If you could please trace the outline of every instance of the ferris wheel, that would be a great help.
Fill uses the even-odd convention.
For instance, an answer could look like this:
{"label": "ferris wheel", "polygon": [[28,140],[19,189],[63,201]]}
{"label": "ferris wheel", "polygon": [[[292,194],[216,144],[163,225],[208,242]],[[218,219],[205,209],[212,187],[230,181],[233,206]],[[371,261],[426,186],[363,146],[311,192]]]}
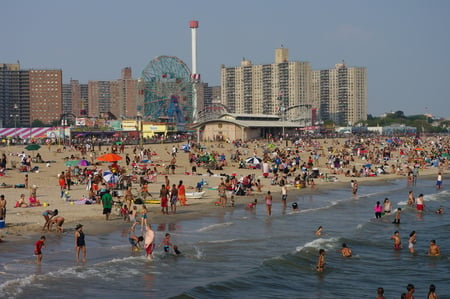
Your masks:
{"label": "ferris wheel", "polygon": [[139,93],[144,97],[144,109],[143,114],[144,118],[152,121],[173,123],[180,125],[192,122],[193,109],[192,98],[192,83],[189,69],[184,62],[176,57],[168,56],[159,56],[151,61],[142,72],[142,76],[138,85]]}

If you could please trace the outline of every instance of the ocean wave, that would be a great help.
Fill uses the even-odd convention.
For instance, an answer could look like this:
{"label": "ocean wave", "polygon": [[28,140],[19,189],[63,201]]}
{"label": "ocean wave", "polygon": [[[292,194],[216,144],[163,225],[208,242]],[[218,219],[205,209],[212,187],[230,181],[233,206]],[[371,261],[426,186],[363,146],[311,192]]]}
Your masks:
{"label": "ocean wave", "polygon": [[333,237],[331,238],[319,238],[312,241],[308,242],[303,245],[296,248],[296,251],[299,252],[303,250],[304,249],[308,248],[321,249],[319,248],[330,249],[334,248],[338,245],[339,238]]}
{"label": "ocean wave", "polygon": [[209,225],[205,227],[198,229],[197,232],[206,232],[217,229],[230,226],[234,224],[234,222],[224,222],[226,223],[222,223]]}

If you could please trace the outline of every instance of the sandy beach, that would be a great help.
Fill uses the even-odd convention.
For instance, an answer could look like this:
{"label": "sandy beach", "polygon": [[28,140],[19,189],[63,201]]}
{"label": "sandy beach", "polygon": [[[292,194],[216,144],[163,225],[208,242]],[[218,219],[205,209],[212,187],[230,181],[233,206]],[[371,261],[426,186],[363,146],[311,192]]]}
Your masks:
{"label": "sandy beach", "polygon": [[[43,211],[58,209],[59,215],[65,218],[64,229],[73,230],[77,222],[89,227],[90,234],[114,229],[115,225],[125,226],[124,221],[113,212],[111,219],[107,222],[102,214],[102,204],[82,205],[61,199],[57,175],[68,168],[64,164],[72,154],[77,160],[82,158],[81,154],[69,147],[64,152],[58,144],[50,147],[43,146],[37,151],[26,151],[23,146],[9,146],[0,149],[8,158],[6,174],[0,177],[0,186],[23,184],[27,173],[29,187],[37,186],[37,197],[42,205],[37,207],[15,208],[15,202],[23,192],[27,201],[30,194],[30,188],[0,188],[0,194],[4,194],[7,201],[5,227],[0,230],[0,236],[3,241],[21,240],[41,233],[45,221],[42,215]],[[198,182],[204,179],[208,184],[204,186],[205,196],[200,199],[188,199],[188,206],[178,206],[176,215],[161,215],[159,204],[148,204],[150,223],[165,223],[197,217],[209,216],[215,209],[223,209],[214,204],[218,199],[217,188],[223,178],[220,174],[236,174],[236,177],[254,174],[256,179],[260,179],[263,186],[261,192],[255,192],[248,196],[235,196],[235,209],[244,207],[256,198],[261,204],[267,191],[271,190],[275,200],[279,200],[281,187],[277,185],[271,185],[272,172],[268,178],[263,177],[261,169],[243,169],[238,167],[239,163],[230,161],[230,157],[237,149],[241,151],[243,158],[255,156],[262,157],[266,141],[247,142],[247,147],[235,148],[232,143],[205,143],[203,151],[215,151],[226,156],[227,164],[222,170],[213,170],[214,175],[208,175],[205,168],[199,167],[196,175],[191,175],[191,166],[188,153],[183,152],[180,147],[182,143],[171,143],[143,145],[157,155],[152,156],[152,162],[156,164],[159,173],[156,183],[149,184],[149,190],[156,198],[167,174],[171,184],[177,184],[182,179],[187,192],[192,192]],[[302,162],[308,160],[312,153],[318,153],[321,157],[313,163],[326,178],[318,178],[314,180],[314,186],[307,185],[306,188],[296,188],[291,180],[287,190],[291,194],[304,194],[332,188],[347,188],[351,194],[350,181],[357,179],[359,186],[402,178],[407,179],[405,174],[396,173],[396,167],[389,167],[394,164],[401,166],[403,172],[408,161],[397,151],[391,152],[391,158],[388,162],[387,173],[375,176],[362,176],[358,177],[346,176],[345,172],[354,166],[358,169],[371,162],[375,168],[375,163],[359,156],[352,156],[352,161],[344,169],[344,173],[332,174],[332,170],[326,166],[330,156],[348,152],[345,146],[345,139],[315,139],[310,142],[304,142],[296,146],[290,143],[287,148],[284,142],[274,142],[275,148],[297,150]],[[21,172],[17,169],[10,169],[12,164],[20,165],[19,154],[23,151],[28,155],[34,156],[39,152],[44,161],[54,161],[54,163],[33,163],[33,166],[39,166],[39,172]],[[79,199],[88,193],[85,183],[71,186],[70,197],[72,201]],[[168,174],[165,167],[170,163],[172,146],[178,147],[176,174]],[[445,172],[446,166],[434,167],[425,165],[420,168],[420,176],[437,176],[439,170]],[[435,137],[425,140],[421,146],[424,152],[431,155],[431,147],[435,140]],[[368,153],[376,152],[383,142],[381,138],[367,146]],[[414,145],[405,143],[402,148],[409,149],[410,156],[417,153]],[[137,194],[140,189],[139,182],[134,182],[133,193]],[[125,146],[125,152],[133,156],[133,146]],[[97,155],[110,152],[108,146],[103,146],[101,152],[97,151]],[[97,166],[104,170],[108,169],[109,163],[102,163]],[[124,159],[118,162],[120,167],[126,167]],[[411,168],[418,160],[408,163]],[[131,166],[127,168],[127,173],[132,173]],[[288,181],[294,178],[289,176]],[[116,201],[124,198],[115,198]]]}

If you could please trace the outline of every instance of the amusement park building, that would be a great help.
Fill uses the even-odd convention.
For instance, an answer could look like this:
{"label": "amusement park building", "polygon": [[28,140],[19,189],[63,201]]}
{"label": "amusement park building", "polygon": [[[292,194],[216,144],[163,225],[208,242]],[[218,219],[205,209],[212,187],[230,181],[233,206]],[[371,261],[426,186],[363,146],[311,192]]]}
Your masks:
{"label": "amusement park building", "polygon": [[280,120],[280,116],[276,115],[248,114],[225,113],[217,118],[204,121],[193,125],[192,128],[197,130],[200,135],[199,139],[203,141],[212,140],[235,140],[242,139],[244,141],[257,138],[266,138],[270,136],[281,136],[283,131],[290,132],[289,135],[298,128],[298,124],[288,121],[284,121]]}

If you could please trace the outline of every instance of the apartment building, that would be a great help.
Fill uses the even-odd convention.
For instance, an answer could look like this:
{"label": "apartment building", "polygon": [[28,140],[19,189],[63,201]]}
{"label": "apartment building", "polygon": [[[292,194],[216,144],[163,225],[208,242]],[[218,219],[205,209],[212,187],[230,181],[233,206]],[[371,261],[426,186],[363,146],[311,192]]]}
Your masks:
{"label": "apartment building", "polygon": [[346,125],[354,125],[359,122],[367,119],[367,71],[365,67],[347,67],[344,63],[336,64],[334,68],[326,70],[319,70],[313,71],[312,79],[313,89],[312,95],[314,99],[313,102],[319,103],[320,107],[319,114],[321,120],[331,120],[337,124]]}
{"label": "apartment building", "polygon": [[300,125],[315,125],[320,121],[333,120],[336,124],[351,125],[367,118],[367,86],[366,67],[348,67],[344,64],[337,64],[333,69],[325,70],[312,70],[308,62],[296,62],[289,61],[288,48],[275,49],[275,64],[253,65],[250,60],[243,59],[240,66],[234,67],[221,67],[221,100],[231,113],[249,114],[280,115],[282,119],[298,123]]}
{"label": "apartment building", "polygon": [[313,105],[311,101],[311,68],[309,62],[292,62],[288,61],[288,49],[285,48],[275,49],[275,63],[262,65],[253,65],[250,60],[243,59],[240,66],[227,68],[222,65],[221,72],[221,101],[232,113],[247,114],[281,115],[286,120],[302,123],[310,122],[310,112]]}

